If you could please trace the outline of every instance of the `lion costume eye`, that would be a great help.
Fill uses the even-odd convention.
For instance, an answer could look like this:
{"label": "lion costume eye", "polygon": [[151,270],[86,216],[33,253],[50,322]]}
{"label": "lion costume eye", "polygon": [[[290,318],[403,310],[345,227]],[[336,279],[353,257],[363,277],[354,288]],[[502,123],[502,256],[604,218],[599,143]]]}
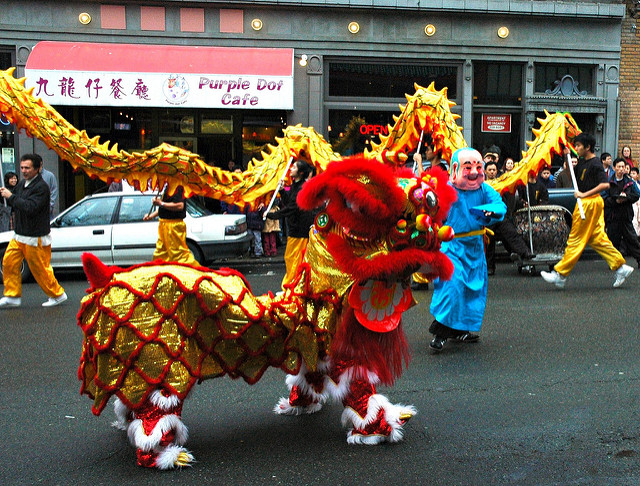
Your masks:
{"label": "lion costume eye", "polygon": [[427,206],[432,209],[436,207],[438,203],[438,200],[436,195],[433,191],[429,191],[426,196],[425,199]]}

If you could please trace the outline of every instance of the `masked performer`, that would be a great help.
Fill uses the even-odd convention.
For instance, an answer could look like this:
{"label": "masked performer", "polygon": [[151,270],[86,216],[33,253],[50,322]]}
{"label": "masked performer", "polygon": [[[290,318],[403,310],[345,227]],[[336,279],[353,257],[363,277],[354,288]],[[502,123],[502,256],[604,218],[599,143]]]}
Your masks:
{"label": "masked performer", "polygon": [[452,207],[446,222],[455,231],[455,239],[442,244],[442,251],[450,258],[454,265],[454,274],[450,281],[435,280],[430,312],[435,318],[429,330],[435,336],[430,344],[430,349],[440,352],[448,339],[464,342],[476,342],[480,336],[471,333],[480,330],[485,309],[488,279],[483,240],[484,227],[502,220],[506,212],[506,207],[499,194],[484,181],[483,161],[479,152],[470,148],[456,150],[452,157],[450,182],[457,189],[458,198]]}

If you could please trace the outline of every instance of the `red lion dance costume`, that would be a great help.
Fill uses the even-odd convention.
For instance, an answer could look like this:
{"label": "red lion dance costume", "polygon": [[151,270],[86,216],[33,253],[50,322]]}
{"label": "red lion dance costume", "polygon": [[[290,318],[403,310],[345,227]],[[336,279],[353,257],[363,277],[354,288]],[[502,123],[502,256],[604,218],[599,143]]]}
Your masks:
{"label": "red lion dance costume", "polygon": [[330,398],[340,400],[345,407],[341,422],[348,428],[348,443],[369,444],[402,440],[404,422],[416,413],[414,407],[394,404],[375,390],[378,383],[391,385],[410,358],[400,315],[414,304],[408,277],[417,270],[431,277],[450,278],[453,266],[439,250],[441,241],[454,236],[443,221],[456,196],[446,172],[435,169],[420,180],[408,172],[394,173],[391,168],[358,156],[330,164],[327,170],[304,185],[297,202],[306,210],[321,208],[310,234],[309,244],[294,281],[287,285],[283,296],[254,296],[240,273],[227,269],[217,271],[174,263],[149,263],[126,269],[107,267],[88,254],[84,265],[91,284],[90,294],[84,298],[78,319],[85,336],[79,376],[83,384],[82,391],[94,399],[93,412],[99,415],[112,395],[116,395],[117,427],[127,430],[141,466],[165,469],[191,464],[193,457],[184,447],[188,433],[180,417],[183,402],[195,382],[225,375],[255,383],[270,365],[288,372],[289,397],[280,399],[274,410],[280,414],[314,413]]}

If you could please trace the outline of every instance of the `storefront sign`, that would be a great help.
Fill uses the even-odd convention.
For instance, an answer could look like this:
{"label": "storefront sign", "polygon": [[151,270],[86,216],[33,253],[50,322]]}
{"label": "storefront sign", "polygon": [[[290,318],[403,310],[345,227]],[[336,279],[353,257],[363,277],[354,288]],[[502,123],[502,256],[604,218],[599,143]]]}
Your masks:
{"label": "storefront sign", "polygon": [[[293,109],[293,49],[254,49],[170,46],[162,46],[55,43],[42,42],[37,45],[25,68],[27,88],[34,88],[34,95],[53,105],[145,107],[234,108],[253,109]],[[60,49],[67,50],[71,60],[61,60],[57,63],[45,58],[43,50],[51,50],[53,44],[58,55]],[[160,63],[155,59],[144,62],[151,56],[162,56]],[[103,56],[106,60],[102,64],[94,56]]]}
{"label": "storefront sign", "polygon": [[363,135],[383,135],[387,136],[389,133],[389,127],[384,125],[374,124],[365,124],[360,126],[360,133]]}
{"label": "storefront sign", "polygon": [[482,132],[505,133],[511,133],[511,114],[482,114]]}
{"label": "storefront sign", "polygon": [[142,107],[164,107],[173,106],[211,108],[293,109],[293,77],[279,77],[251,76],[233,77],[226,75],[207,75],[138,73],[74,72],[57,72],[28,70],[26,88],[34,87],[34,96],[39,97],[51,105],[76,105]]}
{"label": "storefront sign", "polygon": [[10,164],[13,166],[15,162],[15,149],[10,147],[3,147],[1,153],[1,160],[2,164]]}

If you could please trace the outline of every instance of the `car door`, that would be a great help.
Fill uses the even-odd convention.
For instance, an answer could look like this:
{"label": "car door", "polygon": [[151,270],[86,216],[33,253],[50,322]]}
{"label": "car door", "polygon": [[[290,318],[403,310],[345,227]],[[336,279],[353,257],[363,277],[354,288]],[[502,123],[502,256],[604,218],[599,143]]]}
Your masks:
{"label": "car door", "polygon": [[132,193],[134,194],[123,194],[117,218],[117,223],[113,227],[113,254],[114,264],[121,266],[151,261],[153,256],[158,236],[158,220],[143,221],[143,217],[152,210],[152,203],[153,195]]}
{"label": "car door", "polygon": [[52,241],[52,267],[81,267],[81,255],[86,252],[94,254],[102,261],[107,264],[112,264],[112,221],[118,201],[118,196],[111,197],[98,197],[84,199],[56,219],[51,227]]}

